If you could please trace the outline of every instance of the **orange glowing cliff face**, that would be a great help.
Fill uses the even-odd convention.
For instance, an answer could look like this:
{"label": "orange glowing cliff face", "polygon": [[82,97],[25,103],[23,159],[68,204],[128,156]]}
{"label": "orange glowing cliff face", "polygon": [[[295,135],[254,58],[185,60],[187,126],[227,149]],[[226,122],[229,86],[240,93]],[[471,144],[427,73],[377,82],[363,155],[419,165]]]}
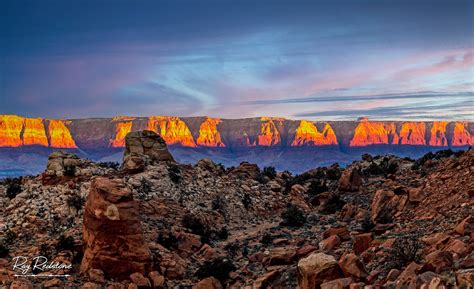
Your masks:
{"label": "orange glowing cliff face", "polygon": [[400,130],[400,144],[405,145],[426,145],[426,141],[425,136],[426,127],[425,123],[421,122],[404,122]]}
{"label": "orange glowing cliff face", "polygon": [[49,120],[48,131],[50,139],[50,146],[54,148],[77,148],[76,144],[72,137],[70,132],[66,125],[66,122],[61,120]]}
{"label": "orange glowing cliff face", "polygon": [[222,121],[218,118],[210,118],[208,117],[200,126],[199,132],[199,136],[197,140],[197,145],[201,146],[214,147],[226,147],[222,141],[221,136],[217,129],[217,125]]}
{"label": "orange glowing cliff face", "polygon": [[115,128],[115,139],[111,140],[110,145],[112,147],[125,147],[125,138],[128,133],[131,132],[132,128],[132,123],[131,121],[129,122],[120,122],[116,123]]}
{"label": "orange glowing cliff face", "polygon": [[254,145],[263,146],[271,146],[276,145],[280,143],[280,134],[278,130],[275,125],[274,120],[282,121],[282,119],[274,119],[266,117],[262,117],[261,120],[261,130],[254,143]]}
{"label": "orange glowing cliff face", "polygon": [[454,126],[452,144],[453,146],[457,146],[474,145],[474,135],[470,135],[468,128],[468,124],[464,122],[456,122]]}
{"label": "orange glowing cliff face", "polygon": [[437,121],[439,122],[433,122],[433,125],[431,130],[431,134],[429,142],[430,147],[431,146],[447,146],[448,142],[446,136],[446,130],[447,122]]}
{"label": "orange glowing cliff face", "polygon": [[362,146],[382,144],[398,144],[399,138],[396,132],[396,127],[394,123],[372,122],[366,119],[362,119],[359,123],[355,130],[353,138],[350,142],[350,146]]}
{"label": "orange glowing cliff face", "polygon": [[21,133],[23,128],[24,122],[24,118],[18,116],[12,115],[0,115],[0,147],[20,147],[23,143],[21,139]]}
{"label": "orange glowing cliff face", "polygon": [[167,144],[170,145],[177,144],[182,146],[191,147],[196,147],[196,144],[188,127],[184,122],[177,117],[151,116],[148,120],[147,129],[154,131],[161,135]]}
{"label": "orange glowing cliff face", "polygon": [[48,146],[48,141],[45,130],[44,124],[42,119],[38,118],[34,119],[30,118],[25,118],[24,124],[23,139],[23,145],[35,145]]}
{"label": "orange glowing cliff face", "polygon": [[290,146],[314,146],[333,145],[337,145],[337,139],[335,134],[331,126],[326,123],[322,133],[318,131],[317,127],[315,126],[313,122],[302,120],[299,125],[296,131],[295,138]]}

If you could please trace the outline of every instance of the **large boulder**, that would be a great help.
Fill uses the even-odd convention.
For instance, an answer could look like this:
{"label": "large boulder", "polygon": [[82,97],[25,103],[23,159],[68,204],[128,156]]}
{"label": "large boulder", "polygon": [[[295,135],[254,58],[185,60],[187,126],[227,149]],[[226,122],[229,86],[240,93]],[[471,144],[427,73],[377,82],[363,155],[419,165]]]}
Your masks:
{"label": "large boulder", "polygon": [[362,184],[362,180],[361,175],[359,169],[354,167],[350,167],[350,168],[345,169],[342,174],[339,181],[339,190],[344,191],[350,191],[348,192],[358,191],[360,187]]}
{"label": "large boulder", "polygon": [[377,190],[373,198],[371,205],[372,221],[379,223],[384,223],[391,222],[393,217],[397,212],[402,210],[405,206],[408,199],[408,195],[396,195],[393,191],[387,190]]}
{"label": "large boulder", "polygon": [[246,162],[242,162],[239,166],[232,169],[229,173],[229,175],[245,179],[258,179],[260,176],[260,171],[259,167],[255,164],[253,164]]}
{"label": "large boulder", "polygon": [[313,253],[305,258],[301,259],[298,263],[297,268],[299,289],[310,289],[319,288],[322,283],[326,282],[331,281],[338,278],[343,277],[343,275],[336,260],[333,256],[322,253]]}
{"label": "large boulder", "polygon": [[90,177],[93,175],[98,175],[103,174],[98,167],[90,161],[81,159],[74,154],[63,151],[55,151],[49,155],[48,160],[47,166],[45,171],[42,175],[42,181],[43,185],[52,185],[62,183],[70,180],[77,177]]}
{"label": "large boulder", "polygon": [[111,179],[103,177],[97,177],[92,182],[91,187],[84,210],[83,234],[85,250],[81,265],[81,272],[87,272],[91,269],[101,269],[108,279],[127,279],[131,273],[139,272],[144,275],[151,268],[152,262],[151,252],[145,241],[139,216],[138,205],[133,199],[132,193],[121,178]]}
{"label": "large boulder", "polygon": [[144,131],[129,132],[125,138],[126,149],[125,149],[123,163],[123,169],[128,172],[134,173],[143,171],[146,166],[159,162],[166,161],[170,161],[174,162],[174,160],[167,148],[166,143],[163,138],[153,131],[144,130]]}

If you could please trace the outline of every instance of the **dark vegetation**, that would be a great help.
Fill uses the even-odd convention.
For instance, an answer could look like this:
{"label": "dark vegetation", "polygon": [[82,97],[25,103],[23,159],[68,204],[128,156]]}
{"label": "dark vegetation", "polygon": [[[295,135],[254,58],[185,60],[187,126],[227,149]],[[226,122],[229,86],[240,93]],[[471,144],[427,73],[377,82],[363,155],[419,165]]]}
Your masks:
{"label": "dark vegetation", "polygon": [[271,179],[274,179],[276,177],[277,173],[275,168],[271,166],[267,167],[264,167],[262,171],[262,175],[267,177]]}
{"label": "dark vegetation", "polygon": [[423,246],[416,234],[412,234],[403,236],[396,239],[391,250],[390,258],[391,262],[391,267],[399,269],[407,265],[412,262],[419,262],[421,257],[421,251],[423,248]]}
{"label": "dark vegetation", "polygon": [[283,212],[281,216],[283,220],[280,224],[284,226],[295,227],[299,227],[303,226],[306,222],[306,217],[303,211],[296,206],[292,204],[289,204],[285,211]]}
{"label": "dark vegetation", "polygon": [[65,250],[73,250],[74,248],[74,238],[70,236],[61,235],[56,246],[56,248],[58,251]]}
{"label": "dark vegetation", "polygon": [[74,177],[76,174],[76,170],[77,170],[75,166],[65,166],[64,169],[64,175],[70,177]]}
{"label": "dark vegetation", "polygon": [[199,267],[195,275],[201,279],[212,276],[217,279],[223,284],[224,284],[229,277],[229,273],[236,270],[236,266],[232,262],[232,261],[227,258],[223,257],[218,257],[212,260],[206,261]]}
{"label": "dark vegetation", "polygon": [[97,164],[99,167],[108,168],[112,169],[117,170],[119,169],[120,165],[118,162],[98,162]]}
{"label": "dark vegetation", "polygon": [[438,160],[442,158],[446,158],[450,157],[454,155],[457,157],[461,156],[464,152],[465,151],[459,151],[455,152],[450,149],[444,149],[446,150],[441,150],[434,153],[433,152],[429,152],[425,154],[425,155],[415,161],[412,167],[413,170],[418,170],[422,167],[430,160]]}
{"label": "dark vegetation", "polygon": [[[393,161],[390,157],[386,156],[387,157],[383,157],[381,161],[377,164],[376,162],[372,160],[371,164],[361,172],[365,176],[375,176],[380,175],[387,176],[387,175],[396,173],[398,166],[397,162]],[[378,156],[377,155],[376,159],[382,158]]]}
{"label": "dark vegetation", "polygon": [[20,193],[21,193],[22,189],[21,182],[22,184],[22,178],[20,177],[18,178],[8,178],[4,180],[3,179],[3,183],[6,187],[6,195],[9,199],[13,199],[14,198]]}
{"label": "dark vegetation", "polygon": [[72,195],[67,199],[67,203],[69,207],[74,208],[77,210],[80,210],[83,206],[85,202],[84,198],[76,194],[73,195]]}
{"label": "dark vegetation", "polygon": [[228,238],[229,233],[227,228],[223,227],[217,230],[216,229],[212,229],[199,218],[189,213],[184,215],[182,222],[183,227],[188,229],[194,234],[201,236],[201,243],[209,243],[213,240],[224,240]]}
{"label": "dark vegetation", "polygon": [[335,194],[331,194],[327,200],[323,203],[321,212],[325,214],[333,214],[342,209],[345,204],[345,202],[341,199],[339,195]]}
{"label": "dark vegetation", "polygon": [[168,173],[169,177],[173,183],[177,184],[181,182],[182,178],[181,174],[181,170],[178,165],[174,164],[170,164],[170,165],[168,168]]}
{"label": "dark vegetation", "polygon": [[366,233],[370,232],[374,229],[375,225],[372,221],[370,214],[371,213],[366,212],[364,215],[364,216],[360,223],[361,230]]}

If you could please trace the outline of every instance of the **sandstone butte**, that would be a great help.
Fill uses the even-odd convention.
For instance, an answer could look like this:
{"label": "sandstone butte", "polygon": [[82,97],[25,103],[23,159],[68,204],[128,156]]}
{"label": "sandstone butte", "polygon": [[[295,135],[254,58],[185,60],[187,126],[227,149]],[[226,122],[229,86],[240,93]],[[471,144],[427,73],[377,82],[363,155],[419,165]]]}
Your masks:
{"label": "sandstone butte", "polygon": [[468,130],[467,129],[467,123],[463,122],[456,122],[454,128],[453,133],[453,137],[452,142],[453,146],[459,146],[470,145],[474,144],[474,134],[472,137],[470,134]]}
{"label": "sandstone butte", "polygon": [[[357,147],[373,145],[396,145],[465,146],[474,144],[474,135],[470,134],[468,127],[469,123],[460,121],[452,123],[441,121],[432,122],[432,125],[422,122],[406,122],[400,123],[376,121],[370,121],[366,118],[362,118],[358,123],[348,145],[352,147]],[[20,147],[24,145],[35,145],[58,148],[77,148],[76,142],[68,127],[71,121],[59,120],[50,120],[38,118],[28,118],[12,115],[0,115],[0,147]],[[153,116],[146,119],[148,129],[159,133],[168,144],[189,147],[221,147],[232,146],[224,143],[218,126],[224,121],[218,118],[206,117],[199,127],[196,141],[190,129],[184,121],[178,117],[160,116]],[[339,145],[334,128],[326,122],[322,131],[319,131],[314,122],[301,120],[296,130],[294,138],[288,142],[290,146],[312,146]],[[254,140],[250,141],[250,136],[244,129],[240,140],[234,140],[244,146],[274,146],[282,144],[283,132],[278,130],[285,126],[284,118],[263,117],[259,119],[257,134]],[[125,135],[133,130],[135,117],[120,116],[111,119],[114,129],[107,145],[120,148],[125,146]],[[453,137],[448,141],[448,135]]]}
{"label": "sandstone butte", "polygon": [[193,138],[190,130],[186,124],[181,120],[177,117],[157,116],[153,116],[148,119],[147,129],[156,132],[161,135],[168,145],[174,145],[176,144],[187,147],[196,147],[196,144]]}
{"label": "sandstone butte", "polygon": [[115,125],[115,137],[111,142],[111,147],[125,147],[125,137],[132,129],[132,123],[133,122],[130,121],[126,122],[117,122]]}
{"label": "sandstone butte", "polygon": [[301,120],[300,124],[296,131],[295,137],[291,145],[292,146],[303,146],[307,145],[311,146],[334,145],[338,144],[336,136],[331,126],[327,122],[325,125],[322,132],[319,132],[317,128],[314,123],[306,120]]}
{"label": "sandstone butte", "polygon": [[207,117],[205,121],[200,125],[199,132],[199,136],[196,142],[198,146],[215,147],[225,147],[225,145],[222,141],[221,136],[216,126],[222,121],[218,118],[211,118]]}
{"label": "sandstone butte", "polygon": [[[47,120],[39,118],[26,118],[13,115],[0,115],[0,147],[19,147],[25,145],[37,145],[56,148],[77,148],[65,121],[61,120]],[[45,124],[48,123],[48,130],[46,133]]]}
{"label": "sandstone butte", "polygon": [[447,146],[448,142],[446,136],[446,132],[447,122],[445,121],[434,121],[433,124],[431,131],[431,137],[430,135],[429,145],[432,146]]}
{"label": "sandstone butte", "polygon": [[279,144],[281,140],[279,131],[278,130],[276,126],[274,121],[282,121],[285,119],[279,118],[262,117],[260,120],[261,120],[261,130],[256,140],[255,140],[253,145],[264,146],[273,146]]}
{"label": "sandstone butte", "polygon": [[[387,123],[374,121],[370,121],[366,118],[363,118],[359,123],[354,132],[354,136],[350,142],[350,146],[363,146],[381,144],[398,144],[399,138],[396,132],[396,127],[395,123]],[[392,137],[392,141],[390,143],[390,137]]]}
{"label": "sandstone butte", "polygon": [[426,141],[425,136],[426,127],[425,123],[421,122],[405,122],[404,124],[403,122],[400,132],[400,144],[407,145],[426,145]]}

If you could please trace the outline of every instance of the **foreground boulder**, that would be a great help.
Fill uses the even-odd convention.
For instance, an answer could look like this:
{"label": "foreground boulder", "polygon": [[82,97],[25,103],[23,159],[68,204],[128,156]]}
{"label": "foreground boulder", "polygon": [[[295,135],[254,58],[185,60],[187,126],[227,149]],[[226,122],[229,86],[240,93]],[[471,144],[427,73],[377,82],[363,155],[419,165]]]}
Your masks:
{"label": "foreground boulder", "polygon": [[131,191],[127,188],[122,179],[111,179],[103,177],[99,177],[93,180],[84,211],[83,232],[85,251],[81,266],[81,272],[85,273],[92,269],[102,269],[108,279],[127,279],[130,274],[138,272],[144,275],[151,267],[152,260],[151,253],[145,241],[140,221],[137,203],[133,199]]}
{"label": "foreground boulder", "polygon": [[344,170],[340,178],[339,183],[339,190],[344,191],[351,192],[358,191],[360,187],[362,184],[362,179],[359,170],[356,168],[352,167]]}
{"label": "foreground boulder", "polygon": [[298,284],[301,289],[308,289],[319,288],[322,283],[326,282],[331,281],[338,278],[343,277],[343,275],[336,260],[333,256],[322,253],[313,253],[307,257],[302,259],[298,262],[297,268],[298,276]]}
{"label": "foreground boulder", "polygon": [[64,182],[69,180],[75,177],[85,176],[89,176],[101,174],[98,168],[90,161],[81,159],[74,154],[61,151],[55,151],[49,155],[48,160],[46,171],[42,175],[42,181],[43,185],[52,185]]}
{"label": "foreground boulder", "polygon": [[123,168],[126,172],[135,173],[143,171],[146,166],[152,164],[163,161],[170,161],[174,162],[174,160],[167,148],[166,143],[162,137],[152,131],[145,130],[143,131],[130,132],[125,139],[126,146],[124,154]]}

